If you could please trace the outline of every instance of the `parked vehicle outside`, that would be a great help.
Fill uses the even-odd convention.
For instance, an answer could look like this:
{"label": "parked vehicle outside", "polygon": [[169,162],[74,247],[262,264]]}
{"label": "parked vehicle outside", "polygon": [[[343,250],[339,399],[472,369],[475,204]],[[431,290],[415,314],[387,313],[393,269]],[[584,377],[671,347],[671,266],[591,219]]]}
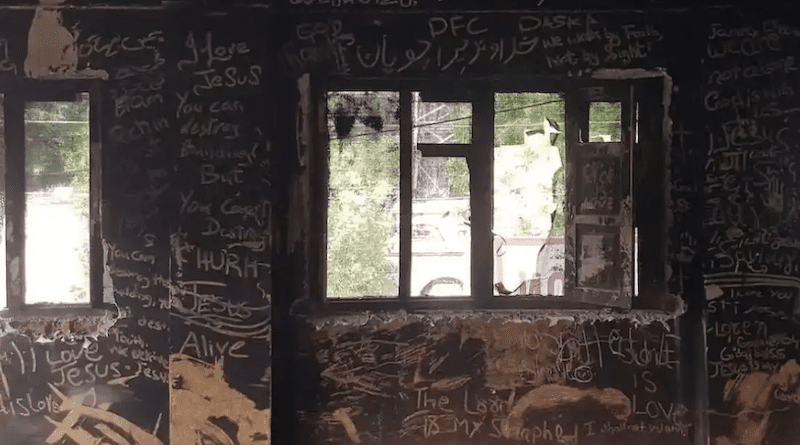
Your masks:
{"label": "parked vehicle outside", "polygon": [[[465,217],[469,208],[469,200],[465,198],[439,198],[412,201],[412,223],[411,296],[470,296],[470,231],[469,220]],[[495,283],[503,283],[502,288],[517,294],[563,295],[564,236],[542,237],[505,237],[497,232],[494,237],[494,269]],[[399,230],[396,226],[392,236],[389,261],[396,276],[392,278],[399,282]],[[395,222],[399,221],[397,204],[393,210]]]}

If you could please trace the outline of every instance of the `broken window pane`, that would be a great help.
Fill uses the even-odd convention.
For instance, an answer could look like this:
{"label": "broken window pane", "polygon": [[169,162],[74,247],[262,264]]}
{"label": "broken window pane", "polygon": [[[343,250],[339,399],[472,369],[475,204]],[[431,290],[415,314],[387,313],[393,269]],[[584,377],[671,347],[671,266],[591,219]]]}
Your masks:
{"label": "broken window pane", "polygon": [[89,258],[90,248],[90,155],[89,94],[84,92],[76,102],[27,102],[25,110],[25,181],[26,212],[25,217],[25,267],[26,303],[88,303],[90,298]]}
{"label": "broken window pane", "polygon": [[494,208],[493,222],[494,238],[494,280],[499,295],[563,295],[564,265],[565,201],[565,147],[562,133],[564,126],[564,102],[557,93],[500,93],[495,95]]}
{"label": "broken window pane", "polygon": [[469,187],[469,176],[465,158],[423,157],[417,155],[418,165],[413,183],[412,220],[412,250],[411,295],[416,296],[470,296],[471,245]]}
{"label": "broken window pane", "polygon": [[591,102],[590,106],[589,121],[589,142],[621,142],[621,122],[622,118],[621,113],[622,109],[621,102]]}
{"label": "broken window pane", "polygon": [[328,99],[329,164],[329,186],[327,232],[327,294],[329,298],[341,298],[367,296],[397,296],[399,283],[399,94],[395,92],[340,92],[329,92]]}

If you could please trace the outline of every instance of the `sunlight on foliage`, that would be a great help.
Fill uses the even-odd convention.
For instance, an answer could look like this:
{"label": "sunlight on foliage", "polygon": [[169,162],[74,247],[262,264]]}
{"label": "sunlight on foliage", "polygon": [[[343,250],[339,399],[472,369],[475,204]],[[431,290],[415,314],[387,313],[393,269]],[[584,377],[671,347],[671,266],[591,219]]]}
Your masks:
{"label": "sunlight on foliage", "polygon": [[387,257],[393,224],[392,208],[399,196],[399,148],[396,135],[375,137],[360,137],[330,142],[330,175],[328,215],[327,284],[327,295],[334,298],[358,295],[397,295],[397,283],[390,277]]}
{"label": "sunlight on foliage", "polygon": [[26,129],[26,176],[28,180],[26,191],[30,192],[51,189],[52,187],[70,185],[75,193],[89,193],[89,138],[88,101],[80,102],[31,102],[25,111]]}
{"label": "sunlight on foliage", "polygon": [[[25,156],[26,198],[28,209],[26,217],[26,250],[32,253],[37,252],[45,245],[49,246],[50,255],[46,260],[33,254],[27,257],[28,294],[25,299],[29,302],[85,302],[89,300],[89,257],[90,253],[89,234],[90,202],[90,135],[88,94],[77,102],[28,102],[25,111],[26,152]],[[48,262],[60,264],[59,271],[64,276],[49,283],[42,282],[37,278],[52,268]]]}
{"label": "sunlight on foliage", "polygon": [[[389,254],[392,242],[396,242],[398,224],[395,220],[399,197],[399,97],[397,93],[369,92],[331,92],[328,98],[330,144],[327,273],[329,298],[362,295],[397,295],[398,271]],[[556,93],[497,93],[495,97],[495,176],[494,189],[495,211],[495,233],[508,237],[563,237],[565,230],[565,174],[566,158],[564,137],[565,125],[563,96]],[[415,159],[414,199],[469,197],[469,170],[464,158],[448,158],[437,164],[434,159],[426,158],[427,164]],[[471,105],[427,103],[424,110],[415,102],[414,112],[425,116],[426,121],[415,121],[418,142],[471,144]],[[611,104],[593,108],[592,123],[602,138],[613,137],[619,109]],[[444,122],[439,125],[426,125],[438,121]]]}

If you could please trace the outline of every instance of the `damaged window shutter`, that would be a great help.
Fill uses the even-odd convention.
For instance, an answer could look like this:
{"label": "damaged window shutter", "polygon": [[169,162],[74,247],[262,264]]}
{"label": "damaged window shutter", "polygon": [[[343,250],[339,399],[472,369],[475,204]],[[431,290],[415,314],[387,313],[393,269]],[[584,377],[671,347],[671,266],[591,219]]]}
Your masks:
{"label": "damaged window shutter", "polygon": [[566,193],[565,289],[567,298],[574,301],[624,308],[631,308],[634,283],[634,240],[632,195],[631,191],[632,167],[631,147],[633,143],[632,108],[632,87],[626,83],[571,90],[565,99],[566,123],[565,139],[567,164]]}

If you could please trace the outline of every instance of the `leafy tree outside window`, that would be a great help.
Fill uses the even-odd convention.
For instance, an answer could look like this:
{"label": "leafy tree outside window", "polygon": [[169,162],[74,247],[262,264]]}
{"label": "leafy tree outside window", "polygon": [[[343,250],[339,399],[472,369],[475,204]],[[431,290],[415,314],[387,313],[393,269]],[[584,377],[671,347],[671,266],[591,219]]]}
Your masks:
{"label": "leafy tree outside window", "polygon": [[25,109],[25,128],[26,262],[26,303],[89,303],[90,275],[89,267],[90,245],[90,135],[88,94],[83,94],[80,100],[73,102],[62,101],[28,102]]}

